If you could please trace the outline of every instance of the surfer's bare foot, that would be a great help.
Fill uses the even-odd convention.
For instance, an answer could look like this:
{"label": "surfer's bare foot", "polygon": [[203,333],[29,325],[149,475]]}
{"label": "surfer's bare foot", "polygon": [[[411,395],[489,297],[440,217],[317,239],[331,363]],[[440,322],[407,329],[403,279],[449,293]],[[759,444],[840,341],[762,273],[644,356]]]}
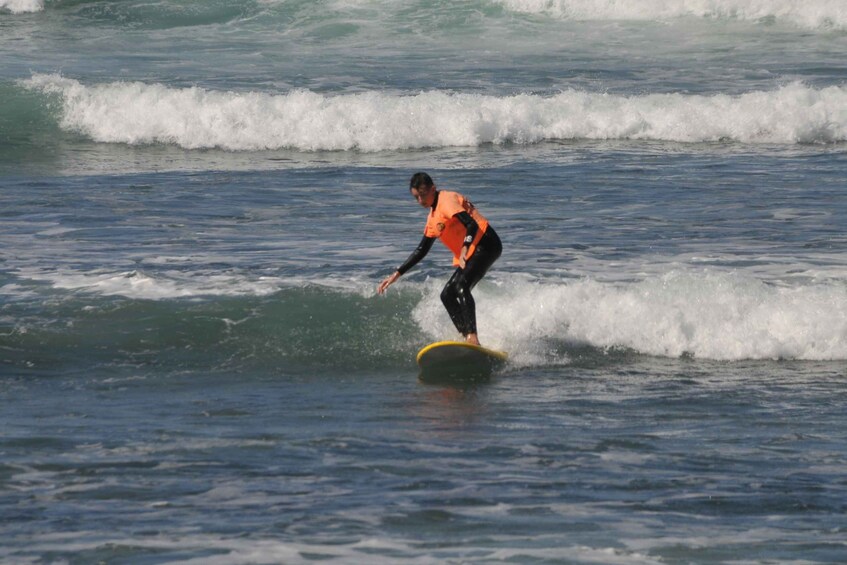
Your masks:
{"label": "surfer's bare foot", "polygon": [[480,344],[477,333],[473,333],[465,336],[466,343],[468,343],[474,345],[479,346]]}

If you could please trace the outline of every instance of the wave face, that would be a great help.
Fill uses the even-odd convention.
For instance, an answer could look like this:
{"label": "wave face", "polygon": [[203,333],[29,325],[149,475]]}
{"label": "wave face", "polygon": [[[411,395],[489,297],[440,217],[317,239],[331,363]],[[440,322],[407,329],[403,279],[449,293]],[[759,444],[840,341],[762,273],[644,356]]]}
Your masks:
{"label": "wave face", "polygon": [[837,86],[815,89],[796,82],[773,91],[752,92],[735,96],[668,94],[625,96],[569,90],[552,96],[522,95],[500,97],[465,93],[426,92],[406,96],[375,92],[329,95],[303,90],[276,95],[258,92],[222,92],[199,88],[177,88],[138,82],[115,82],[91,86],[57,75],[36,75],[20,84],[33,91],[56,96],[61,109],[60,127],[103,143],[146,144],[171,144],[187,149],[220,148],[237,152],[280,149],[377,152],[428,147],[471,147],[486,144],[523,144],[564,140],[641,140],[695,143],[725,141],[755,144],[794,144],[835,143],[847,140],[847,88]]}
{"label": "wave face", "polygon": [[[345,370],[406,367],[412,360],[419,335],[410,321],[408,304],[397,297],[381,300],[318,286],[287,287],[267,296],[241,295],[211,297],[202,291],[183,290],[182,295],[192,294],[195,299],[131,298],[127,296],[152,296],[148,287],[158,284],[170,289],[174,282],[147,276],[147,290],[140,290],[128,274],[124,290],[80,286],[77,291],[52,301],[37,313],[20,303],[14,315],[0,316],[0,358],[7,363],[44,370],[79,361],[105,368],[128,365],[161,367],[180,370],[248,370],[273,371],[302,368],[331,368]],[[6,287],[6,293],[19,291]],[[166,289],[156,294],[165,297]]]}
{"label": "wave face", "polygon": [[847,5],[838,0],[819,0],[815,1],[793,0],[681,0],[670,2],[663,0],[641,0],[634,2],[623,0],[600,1],[596,0],[497,0],[508,10],[522,13],[543,14],[565,19],[582,20],[618,20],[661,21],[675,18],[690,17],[721,19],[733,19],[756,22],[783,21],[808,29],[847,29]]}

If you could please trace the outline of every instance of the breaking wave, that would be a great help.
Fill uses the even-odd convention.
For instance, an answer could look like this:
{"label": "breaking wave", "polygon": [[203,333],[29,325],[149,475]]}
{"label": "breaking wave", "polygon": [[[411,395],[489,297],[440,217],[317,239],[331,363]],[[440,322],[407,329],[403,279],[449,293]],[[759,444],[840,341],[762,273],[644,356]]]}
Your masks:
{"label": "breaking wave", "polygon": [[59,106],[60,127],[103,143],[142,144],[171,144],[187,149],[218,148],[235,151],[290,149],[305,151],[376,151],[497,144],[526,144],[562,140],[641,140],[692,143],[725,141],[752,144],[823,144],[847,141],[847,88],[836,86],[817,89],[796,82],[772,91],[758,91],[737,95],[656,94],[627,96],[568,90],[552,96],[532,95],[496,96],[430,91],[408,96],[378,92],[331,95],[302,90],[279,94],[213,91],[197,87],[177,88],[138,82],[117,82],[88,86],[73,79],[39,74],[21,83],[28,89],[44,94]]}
{"label": "breaking wave", "polygon": [[[45,271],[0,288],[0,293],[10,295],[34,292],[28,280],[47,285],[65,299],[52,299],[36,317],[12,309],[25,307],[11,300],[6,318],[0,319],[0,349],[19,360],[60,358],[75,351],[123,352],[133,359],[161,359],[171,355],[217,366],[245,363],[357,367],[406,366],[418,348],[429,341],[458,338],[438,297],[443,281],[409,282],[385,296],[374,295],[375,281],[323,282],[319,284],[296,280],[240,281],[201,275],[177,278],[162,274],[121,273],[85,275]],[[620,350],[657,357],[690,357],[725,361],[787,359],[812,360],[847,360],[847,287],[841,281],[783,286],[732,272],[673,271],[639,281],[605,282],[592,279],[538,281],[518,274],[505,274],[483,282],[475,292],[481,339],[489,346],[509,351],[513,366],[538,366],[570,363],[573,351],[588,347],[598,355]]]}

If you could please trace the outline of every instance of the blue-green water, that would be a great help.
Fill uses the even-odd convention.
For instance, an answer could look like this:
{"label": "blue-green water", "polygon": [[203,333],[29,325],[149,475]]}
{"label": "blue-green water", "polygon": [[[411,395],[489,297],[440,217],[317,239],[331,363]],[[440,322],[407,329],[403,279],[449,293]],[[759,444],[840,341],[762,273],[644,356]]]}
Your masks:
{"label": "blue-green water", "polygon": [[[847,196],[847,92],[843,55],[847,50],[847,12],[830,2],[646,2],[638,9],[602,2],[465,1],[185,2],[0,0],[0,535],[0,561],[12,563],[443,563],[842,563],[847,561],[847,426],[842,419],[847,401]],[[510,363],[487,383],[449,386],[418,383],[413,355],[429,341],[457,337],[437,295],[451,272],[449,253],[440,246],[382,297],[375,285],[405,259],[420,238],[425,216],[407,192],[408,177],[427,169],[440,186],[468,194],[502,235],[504,255],[475,291],[482,343],[510,352]]]}

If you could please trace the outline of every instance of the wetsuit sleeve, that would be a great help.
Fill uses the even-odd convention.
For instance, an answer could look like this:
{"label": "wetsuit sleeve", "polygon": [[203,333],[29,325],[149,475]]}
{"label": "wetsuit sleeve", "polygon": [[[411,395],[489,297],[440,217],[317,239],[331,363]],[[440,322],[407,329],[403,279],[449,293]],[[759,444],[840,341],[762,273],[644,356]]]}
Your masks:
{"label": "wetsuit sleeve", "polygon": [[424,236],[417,247],[406,260],[397,270],[402,276],[404,274],[414,266],[428,254],[436,238]]}
{"label": "wetsuit sleeve", "polygon": [[476,234],[479,228],[478,224],[469,213],[464,211],[454,215],[466,228],[467,232],[465,237],[470,237],[472,241]]}

